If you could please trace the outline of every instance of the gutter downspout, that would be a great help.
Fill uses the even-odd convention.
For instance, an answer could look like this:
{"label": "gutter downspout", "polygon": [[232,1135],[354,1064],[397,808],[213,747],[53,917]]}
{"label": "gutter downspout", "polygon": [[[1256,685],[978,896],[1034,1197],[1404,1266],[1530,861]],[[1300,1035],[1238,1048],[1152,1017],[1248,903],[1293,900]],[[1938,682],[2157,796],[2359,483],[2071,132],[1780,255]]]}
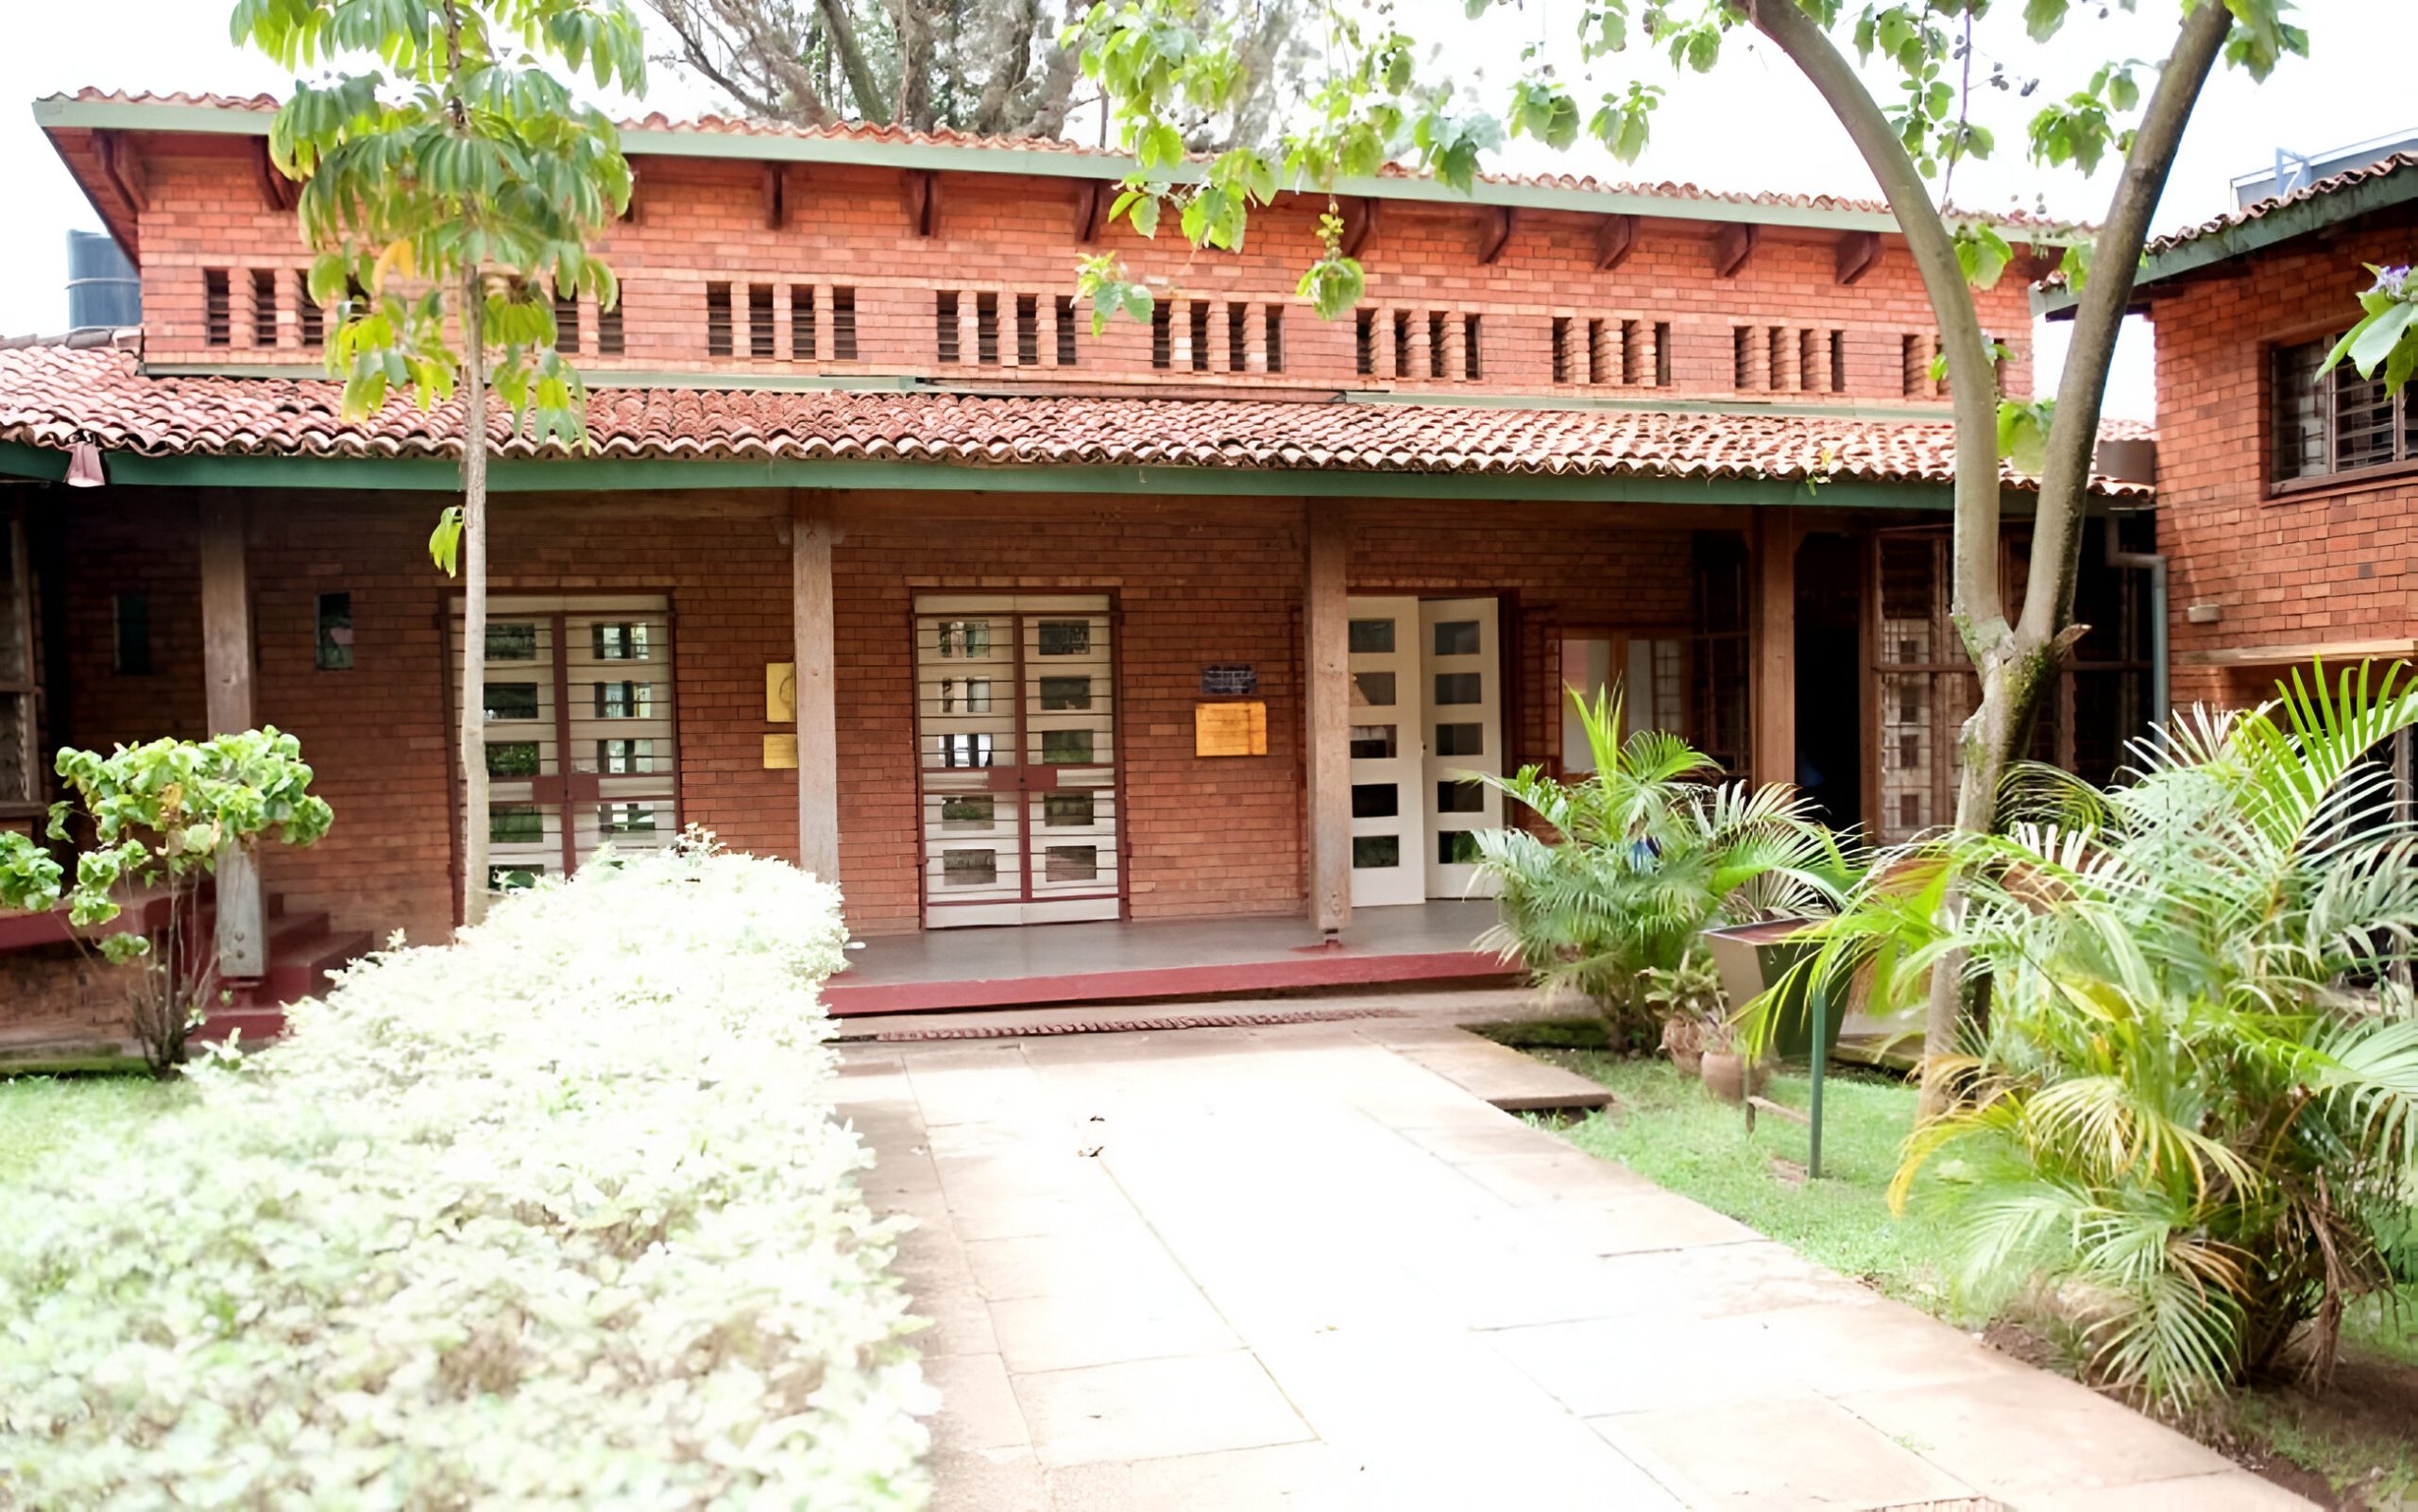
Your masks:
{"label": "gutter downspout", "polygon": [[2153,722],[2162,730],[2170,719],[2170,684],[2168,559],[2160,552],[2126,552],[2119,547],[2120,517],[2112,513],[2103,518],[2104,564],[2112,569],[2128,569],[2148,571],[2150,577],[2151,653]]}

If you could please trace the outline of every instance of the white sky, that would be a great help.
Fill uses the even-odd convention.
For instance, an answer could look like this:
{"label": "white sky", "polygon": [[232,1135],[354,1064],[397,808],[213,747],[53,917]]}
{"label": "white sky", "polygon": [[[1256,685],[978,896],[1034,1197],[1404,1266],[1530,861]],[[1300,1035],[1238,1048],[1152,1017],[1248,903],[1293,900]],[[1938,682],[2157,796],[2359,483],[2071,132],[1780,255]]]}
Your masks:
{"label": "white sky", "polygon": [[[11,45],[0,50],[0,187],[15,206],[13,233],[0,239],[0,332],[56,331],[65,325],[65,230],[99,229],[99,222],[30,118],[33,97],[87,86],[161,91],[279,92],[289,81],[270,65],[228,42],[228,0],[80,0],[66,6],[10,0]],[[1660,58],[1639,54],[1609,59],[1581,101],[1633,76],[1668,87],[1647,156],[1632,169],[1584,144],[1564,155],[1518,142],[1492,165],[1514,170],[1558,170],[1643,180],[1682,179],[1723,189],[1872,195],[1871,181],[1843,133],[1785,59],[1736,42],[1715,74],[1677,76]],[[2230,208],[2228,178],[2269,165],[2278,146],[2311,153],[2418,127],[2418,105],[2407,100],[2406,50],[2377,41],[2395,35],[2410,0],[2306,0],[2299,17],[2312,33],[2312,59],[2289,61],[2262,87],[2220,66],[2190,128],[2156,223],[2163,229]],[[2022,205],[2093,219],[2102,212],[2115,176],[2103,167],[2096,180],[2034,168],[2022,158],[2022,125],[2040,100],[2077,84],[2106,57],[2161,57],[2178,11],[2174,0],[2139,0],[2141,13],[2091,21],[2092,0],[2077,0],[2082,19],[2050,50],[2027,42],[2010,3],[1976,37],[1977,79],[1997,60],[2014,76],[2044,76],[2034,100],[1982,90],[1975,116],[1994,127],[2001,146],[1993,162],[1966,166],[1956,198],[1976,210]],[[1530,41],[1547,43],[1546,56],[1575,57],[1567,36],[1577,0],[1533,0],[1474,26],[1461,21],[1461,0],[1400,0],[1416,31],[1442,42],[1487,102],[1499,104]],[[2127,340],[2108,399],[2111,416],[2152,417],[2147,333]],[[713,96],[668,69],[659,69],[644,108],[681,116],[715,107]],[[2061,328],[2044,329],[2040,343],[2042,383],[2052,382]]]}

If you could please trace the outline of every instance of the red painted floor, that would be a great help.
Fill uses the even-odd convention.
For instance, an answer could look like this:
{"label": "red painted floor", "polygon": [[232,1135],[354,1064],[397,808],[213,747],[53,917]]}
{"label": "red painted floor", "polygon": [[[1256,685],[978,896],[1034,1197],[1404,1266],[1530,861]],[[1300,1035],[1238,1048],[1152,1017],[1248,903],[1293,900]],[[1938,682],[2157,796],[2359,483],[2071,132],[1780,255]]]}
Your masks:
{"label": "red painted floor", "polygon": [[1496,917],[1492,903],[1473,901],[1358,910],[1341,944],[1326,947],[1305,920],[1297,917],[1136,923],[1094,923],[940,931],[878,938],[850,951],[850,968],[826,985],[823,997],[835,1014],[847,1015],[934,1010],[1084,1003],[1342,987],[1494,979],[1508,975],[1495,956],[1472,950],[1471,943]]}

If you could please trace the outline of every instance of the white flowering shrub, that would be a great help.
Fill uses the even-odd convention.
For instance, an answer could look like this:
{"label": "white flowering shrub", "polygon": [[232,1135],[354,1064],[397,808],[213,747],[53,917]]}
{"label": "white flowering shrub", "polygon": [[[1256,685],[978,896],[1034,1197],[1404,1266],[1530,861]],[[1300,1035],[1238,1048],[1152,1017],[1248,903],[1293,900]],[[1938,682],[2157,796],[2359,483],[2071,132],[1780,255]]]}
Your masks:
{"label": "white flowering shrub", "polygon": [[325,1000],[297,1006],[287,1039],[255,1056],[196,1066],[191,1099],[126,1138],[69,1140],[0,1203],[0,1504],[45,1507],[808,1507],[823,1512],[924,1505],[923,1414],[936,1404],[909,1345],[905,1298],[888,1272],[895,1232],[868,1213],[854,1181],[870,1157],[825,1100],[834,1067],[817,986],[842,960],[837,891],[780,863],[722,854],[695,840],[679,851],[584,869],[575,881],[515,895],[451,947],[389,950],[356,967]]}

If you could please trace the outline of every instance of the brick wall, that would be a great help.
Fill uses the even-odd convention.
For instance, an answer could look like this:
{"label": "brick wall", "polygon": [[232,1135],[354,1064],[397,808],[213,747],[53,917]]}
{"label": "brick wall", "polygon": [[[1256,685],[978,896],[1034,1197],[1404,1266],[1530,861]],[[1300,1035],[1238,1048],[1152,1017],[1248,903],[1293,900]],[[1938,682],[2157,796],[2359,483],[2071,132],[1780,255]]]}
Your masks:
{"label": "brick wall", "polygon": [[[2232,275],[2181,287],[2153,304],[2157,347],[2159,536],[2170,558],[2174,703],[2246,704],[2271,692],[2277,669],[2222,671],[2190,665],[2192,656],[2229,648],[2372,640],[2418,634],[2417,535],[2418,475],[2347,482],[2286,492],[2273,491],[2271,348],[2337,332],[2358,316],[2357,293],[2373,281],[2362,264],[2409,260],[2410,230],[2358,232],[2243,261]],[[2191,623],[2185,611],[2195,603],[2220,606],[2215,623]]]}
{"label": "brick wall", "polygon": [[[1478,208],[1389,200],[1361,257],[1370,274],[1366,302],[1388,326],[1375,375],[1357,371],[1354,321],[1321,322],[1291,294],[1302,268],[1318,256],[1317,205],[1295,197],[1256,212],[1245,253],[1192,253],[1173,232],[1147,241],[1120,224],[1088,246],[1077,239],[1077,181],[962,174],[942,175],[936,234],[915,235],[900,174],[872,167],[805,165],[789,170],[786,225],[770,227],[762,163],[656,158],[639,161],[636,211],[604,244],[623,286],[623,354],[602,354],[593,309],[582,309],[583,366],[594,371],[906,374],[995,384],[1158,381],[1220,387],[1283,385],[1659,398],[1736,398],[1732,327],[1842,333],[1848,385],[1839,401],[1907,403],[1903,341],[1926,341],[1935,323],[1901,242],[1889,237],[1880,264],[1851,287],[1834,282],[1836,232],[1769,226],[1743,271],[1725,280],[1712,272],[1713,224],[1677,218],[1642,220],[1629,258],[1609,273],[1595,267],[1599,215],[1524,210],[1495,263],[1477,262],[1493,216]],[[193,138],[145,137],[148,201],[141,224],[147,351],[161,360],[304,361],[294,288],[307,259],[291,213],[264,207],[250,160]],[[1168,298],[1211,302],[1209,369],[1153,372],[1149,327],[1122,319],[1096,339],[1081,310],[1076,369],[1056,366],[1055,298],[1072,293],[1079,255],[1112,251]],[[1555,384],[1551,348],[1554,317],[1671,324],[1670,389]],[[999,298],[1002,347],[1012,359],[1015,297],[1035,296],[1041,323],[1037,367],[947,365],[937,361],[935,293],[960,291],[969,323],[978,292]],[[1264,346],[1263,310],[1283,310],[1282,376],[1229,370],[1226,304],[1249,304],[1252,340]],[[2018,280],[1982,296],[1985,321],[2016,352],[2005,381],[2011,392],[2029,394],[2030,323]],[[1464,314],[1481,315],[1481,377],[1426,377],[1426,314],[1447,313],[1447,340],[1457,351]],[[707,350],[707,286],[731,285],[734,355],[713,360]],[[229,269],[229,344],[212,347],[205,332],[204,269]],[[832,287],[854,290],[860,357],[851,363],[833,358]],[[773,358],[749,358],[749,286],[771,288]],[[275,272],[274,350],[256,346],[251,270]],[[1388,323],[1394,310],[1411,313],[1420,365],[1414,376],[1394,377]],[[792,290],[817,300],[817,358],[792,349]],[[1833,398],[1771,383],[1761,357],[1746,391],[1794,400]]]}
{"label": "brick wall", "polygon": [[[1301,620],[1303,504],[1298,500],[1206,500],[875,493],[841,496],[835,564],[843,878],[853,925],[869,933],[915,927],[918,916],[911,601],[918,589],[1097,591],[1115,595],[1131,906],[1136,918],[1292,913],[1303,898]],[[440,937],[452,918],[447,586],[424,553],[436,494],[333,495],[278,489],[250,496],[249,557],[257,642],[257,718],[298,734],[338,823],[316,848],[269,855],[264,875],[294,909],[328,909],[339,927]],[[787,494],[500,497],[492,550],[494,592],[669,591],[673,597],[683,813],[744,851],[795,854],[795,774],[764,768],[763,666],[792,656]],[[1665,629],[1687,621],[1690,531],[1738,528],[1739,511],[1355,501],[1348,506],[1354,590],[1509,596],[1519,625],[1517,702],[1506,713],[1514,758],[1550,755],[1559,716],[1544,647],[1553,623]],[[108,596],[139,580],[154,593],[155,676],[112,676],[107,634],[81,628],[72,641],[68,739],[84,745],[199,730],[201,685],[190,494],[126,488],[81,498],[67,538],[74,573],[60,586],[71,624],[106,626]],[[1269,714],[1268,756],[1198,758],[1191,719],[1202,663],[1252,664]],[[331,672],[315,667],[316,595],[341,590],[352,600],[354,667]]]}

